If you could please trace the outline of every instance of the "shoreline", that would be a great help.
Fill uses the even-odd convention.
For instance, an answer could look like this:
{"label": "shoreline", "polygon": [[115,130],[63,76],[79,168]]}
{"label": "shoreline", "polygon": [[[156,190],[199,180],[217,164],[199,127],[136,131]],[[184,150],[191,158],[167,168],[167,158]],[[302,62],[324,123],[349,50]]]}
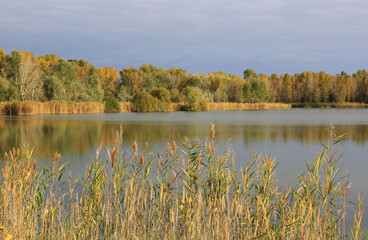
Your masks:
{"label": "shoreline", "polygon": [[[0,102],[0,115],[27,115],[50,114],[74,114],[97,113],[104,113],[105,107],[103,102],[73,102],[61,101],[41,102],[25,101],[23,102]],[[210,103],[209,107],[209,111],[244,110],[276,110],[281,109],[304,108],[368,108],[368,104],[364,103],[293,103],[289,104],[283,103],[242,103],[220,102],[218,103]],[[131,107],[130,102],[119,102],[121,110],[120,112],[131,112]],[[171,103],[169,112],[173,112],[180,111],[184,104],[185,103]]]}

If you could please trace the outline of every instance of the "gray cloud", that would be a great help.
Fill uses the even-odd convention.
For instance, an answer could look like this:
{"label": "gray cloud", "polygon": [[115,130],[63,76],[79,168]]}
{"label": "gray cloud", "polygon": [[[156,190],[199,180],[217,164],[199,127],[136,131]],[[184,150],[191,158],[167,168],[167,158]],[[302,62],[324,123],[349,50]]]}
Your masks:
{"label": "gray cloud", "polygon": [[206,73],[218,70],[240,75],[244,69],[249,67],[258,72],[271,73],[298,72],[306,70],[319,71],[323,70],[334,74],[344,70],[351,73],[368,65],[368,51],[366,45],[368,19],[365,15],[365,11],[368,7],[368,2],[361,0],[203,0],[132,0],[128,1],[62,0],[0,0],[0,30],[1,34],[0,47],[9,53],[13,49],[29,50],[37,55],[55,53],[64,58],[81,58],[89,60],[97,66],[113,66],[119,69],[130,66],[138,66],[144,63],[148,63],[167,68],[175,66],[183,67],[192,72]]}

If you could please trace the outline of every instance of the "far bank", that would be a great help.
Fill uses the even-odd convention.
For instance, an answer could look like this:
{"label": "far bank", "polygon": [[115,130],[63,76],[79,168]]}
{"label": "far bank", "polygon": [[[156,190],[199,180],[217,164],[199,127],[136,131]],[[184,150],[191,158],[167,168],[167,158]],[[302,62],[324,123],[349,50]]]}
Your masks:
{"label": "far bank", "polygon": [[[27,101],[23,102],[0,102],[0,115],[25,115],[48,114],[71,114],[94,113],[105,113],[105,107],[104,103],[98,102],[72,102],[60,101],[40,102]],[[291,104],[277,103],[226,103],[223,102],[219,103],[209,103],[209,111],[224,110],[261,110],[284,109],[289,109],[293,106]],[[131,103],[129,102],[120,102],[120,112],[132,112]],[[170,106],[169,111],[180,111],[183,109],[184,103],[171,103]]]}

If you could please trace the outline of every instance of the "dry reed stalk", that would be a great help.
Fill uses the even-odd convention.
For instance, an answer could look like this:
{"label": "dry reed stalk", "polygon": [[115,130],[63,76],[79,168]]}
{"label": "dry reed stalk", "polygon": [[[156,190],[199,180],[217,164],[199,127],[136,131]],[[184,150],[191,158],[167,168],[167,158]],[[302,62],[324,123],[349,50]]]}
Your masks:
{"label": "dry reed stalk", "polygon": [[[170,154],[159,154],[155,160],[151,153],[144,151],[138,155],[138,147],[136,142],[124,153],[118,144],[112,151],[112,156],[106,157],[114,162],[111,166],[113,170],[104,162],[96,160],[88,167],[82,181],[76,184],[70,175],[67,181],[67,188],[61,191],[65,185],[62,177],[67,168],[58,161],[60,154],[55,154],[52,169],[38,170],[34,159],[22,151],[15,149],[6,154],[0,182],[0,237],[10,234],[14,238],[45,239],[130,239],[134,238],[143,239],[203,239],[330,239],[339,238],[341,225],[336,228],[334,219],[341,216],[337,201],[332,204],[321,204],[324,198],[334,201],[346,194],[347,188],[343,186],[345,193],[330,196],[332,185],[336,186],[337,182],[333,182],[334,161],[330,160],[334,152],[331,146],[317,157],[314,162],[308,165],[308,172],[298,178],[297,186],[280,190],[276,176],[276,160],[272,157],[263,157],[255,152],[251,161],[238,171],[232,169],[235,155],[230,152],[218,153],[217,146],[207,148],[197,140],[192,141],[187,139],[182,149],[174,143],[168,147]],[[355,227],[351,232],[351,239],[365,238],[360,226],[362,213],[360,208],[355,216]],[[152,161],[157,162],[157,168],[150,172]],[[209,136],[214,140],[214,126]],[[325,174],[331,174],[325,179]],[[326,171],[322,166],[331,170]]]}

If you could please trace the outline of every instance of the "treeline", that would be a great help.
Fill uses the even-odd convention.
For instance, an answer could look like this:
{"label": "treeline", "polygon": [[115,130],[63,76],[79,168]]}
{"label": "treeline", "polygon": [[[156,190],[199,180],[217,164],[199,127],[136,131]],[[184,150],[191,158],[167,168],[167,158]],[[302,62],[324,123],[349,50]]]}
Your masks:
{"label": "treeline", "polygon": [[113,109],[117,101],[123,102],[128,101],[132,102],[132,111],[166,111],[172,102],[184,102],[184,110],[207,110],[210,102],[245,102],[249,103],[268,102],[297,103],[324,103],[361,102],[368,103],[368,71],[360,70],[356,73],[349,75],[344,72],[336,75],[332,75],[321,72],[309,72],[297,73],[293,75],[285,74],[280,75],[272,74],[268,76],[264,74],[256,74],[252,69],[245,69],[243,78],[235,75],[218,72],[206,74],[193,74],[179,68],[161,69],[151,65],[144,64],[138,69],[131,67],[120,71],[112,67],[96,68],[86,60],[64,59],[54,55],[34,56],[31,52],[14,50],[8,55],[0,48],[0,101],[51,101],[55,100],[85,102],[108,102]]}

